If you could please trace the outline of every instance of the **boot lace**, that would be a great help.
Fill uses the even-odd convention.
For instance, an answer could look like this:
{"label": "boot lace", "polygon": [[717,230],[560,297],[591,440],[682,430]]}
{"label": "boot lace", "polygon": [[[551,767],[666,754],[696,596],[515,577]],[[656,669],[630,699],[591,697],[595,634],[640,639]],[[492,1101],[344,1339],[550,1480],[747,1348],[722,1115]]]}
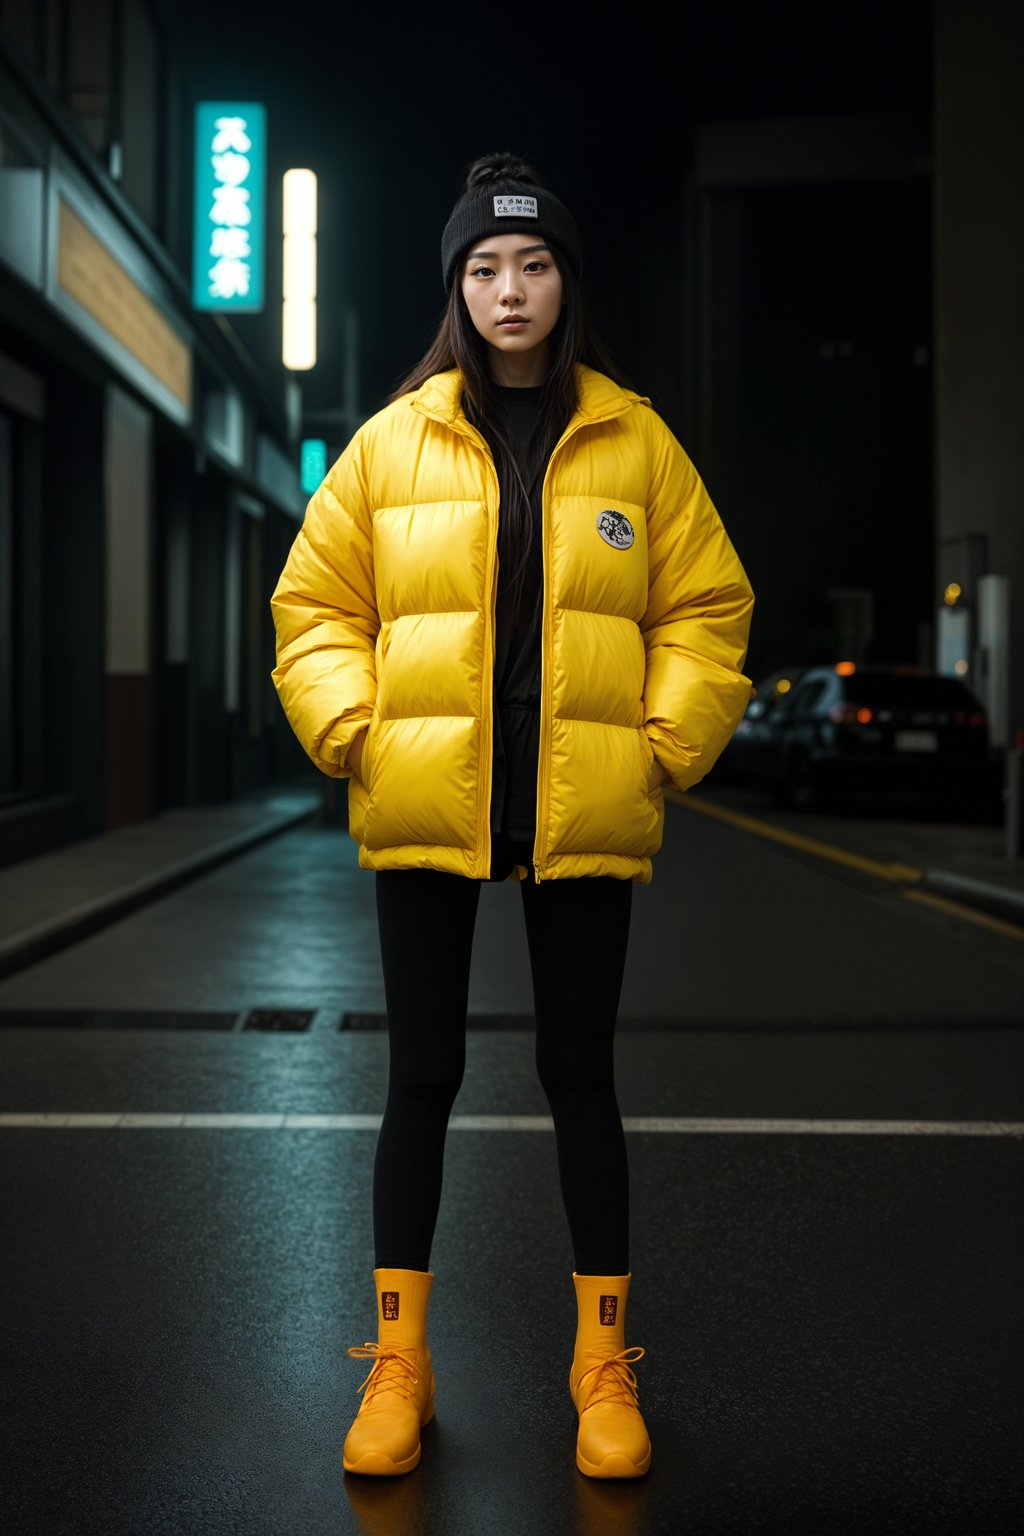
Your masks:
{"label": "boot lace", "polygon": [[639,1361],[646,1352],[641,1346],[633,1346],[611,1356],[599,1356],[597,1351],[584,1351],[584,1358],[592,1358],[596,1361],[581,1373],[576,1390],[588,1409],[601,1402],[619,1402],[630,1408],[638,1408],[637,1378],[629,1363]]}
{"label": "boot lace", "polygon": [[406,1356],[417,1353],[414,1346],[403,1347],[383,1346],[374,1341],[368,1341],[362,1346],[352,1346],[346,1351],[351,1358],[373,1359],[374,1363],[369,1373],[357,1389],[359,1393],[366,1389],[363,1407],[370,1402],[374,1393],[382,1390],[395,1391],[409,1401],[413,1400],[420,1373],[416,1364]]}

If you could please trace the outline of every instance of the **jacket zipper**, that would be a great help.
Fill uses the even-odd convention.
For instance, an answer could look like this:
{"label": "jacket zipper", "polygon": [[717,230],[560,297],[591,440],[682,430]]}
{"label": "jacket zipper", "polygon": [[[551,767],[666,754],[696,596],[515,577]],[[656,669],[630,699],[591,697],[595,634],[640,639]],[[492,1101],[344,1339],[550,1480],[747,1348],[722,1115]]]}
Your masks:
{"label": "jacket zipper", "polygon": [[489,608],[489,642],[484,684],[486,709],[482,714],[481,750],[484,754],[484,788],[479,815],[480,841],[485,850],[485,867],[482,879],[490,875],[492,850],[490,828],[490,812],[493,787],[493,741],[495,638],[496,632],[497,556],[497,529],[500,493],[496,470],[488,448],[487,461],[494,496],[493,513],[488,519],[488,554],[487,579],[490,583]]}
{"label": "jacket zipper", "polygon": [[535,882],[540,884],[544,862],[551,735],[552,727],[549,696],[552,662],[551,656],[552,640],[549,543],[550,539],[550,519],[548,507],[548,488],[552,465],[558,453],[571,436],[586,423],[582,420],[569,424],[550,455],[542,486],[542,589],[543,595],[541,665],[541,711],[537,798],[537,820],[532,862]]}
{"label": "jacket zipper", "polygon": [[484,766],[483,793],[478,801],[477,824],[478,845],[484,850],[483,870],[478,878],[486,878],[490,872],[491,858],[490,809],[493,781],[493,675],[495,658],[497,533],[500,489],[492,456],[485,441],[469,421],[454,428],[482,450],[494,499],[488,504],[487,563],[485,579],[484,606],[489,615],[488,658],[483,670],[483,695],[481,711],[481,753]]}

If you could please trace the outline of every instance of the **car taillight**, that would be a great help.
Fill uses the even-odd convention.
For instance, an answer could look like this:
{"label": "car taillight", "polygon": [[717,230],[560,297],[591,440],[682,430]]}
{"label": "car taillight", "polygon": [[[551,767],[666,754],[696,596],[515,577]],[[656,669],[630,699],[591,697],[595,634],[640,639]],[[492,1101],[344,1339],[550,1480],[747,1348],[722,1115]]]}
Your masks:
{"label": "car taillight", "polygon": [[830,708],[829,713],[829,718],[833,723],[849,725],[856,724],[869,724],[873,718],[873,711],[866,707],[859,707],[855,705],[837,705]]}

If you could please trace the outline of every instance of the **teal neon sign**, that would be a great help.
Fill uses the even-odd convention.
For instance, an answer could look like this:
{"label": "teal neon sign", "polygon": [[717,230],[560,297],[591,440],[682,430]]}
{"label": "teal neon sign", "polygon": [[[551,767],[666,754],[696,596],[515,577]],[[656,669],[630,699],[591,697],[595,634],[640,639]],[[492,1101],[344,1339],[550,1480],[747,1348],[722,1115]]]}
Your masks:
{"label": "teal neon sign", "polygon": [[196,105],[194,171],[193,306],[199,310],[258,312],[264,308],[266,169],[266,108],[260,103],[201,102]]}
{"label": "teal neon sign", "polygon": [[321,439],[305,439],[301,442],[300,461],[300,473],[302,494],[311,495],[316,492],[326,475],[327,464],[326,441]]}

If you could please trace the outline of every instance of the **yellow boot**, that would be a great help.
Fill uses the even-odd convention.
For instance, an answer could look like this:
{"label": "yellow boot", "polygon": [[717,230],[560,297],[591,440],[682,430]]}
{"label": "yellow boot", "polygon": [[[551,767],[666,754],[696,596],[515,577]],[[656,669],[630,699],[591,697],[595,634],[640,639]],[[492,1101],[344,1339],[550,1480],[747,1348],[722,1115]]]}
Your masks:
{"label": "yellow boot", "polygon": [[637,1345],[627,1350],[624,1341],[625,1313],[631,1274],[616,1276],[583,1275],[573,1271],[578,1310],[577,1336],[569,1381],[572,1398],[579,1414],[576,1463],[581,1472],[596,1479],[644,1476],[651,1464],[651,1444],[638,1404],[637,1379],[629,1364],[643,1357],[645,1350]]}
{"label": "yellow boot", "polygon": [[346,1471],[379,1476],[392,1476],[409,1472],[419,1464],[421,1453],[420,1428],[434,1417],[435,1382],[426,1337],[426,1317],[434,1273],[398,1268],[374,1268],[378,1304],[378,1341],[347,1349],[352,1358],[372,1358],[376,1361],[358,1391],[366,1389],[363,1401],[344,1442],[343,1465]]}

